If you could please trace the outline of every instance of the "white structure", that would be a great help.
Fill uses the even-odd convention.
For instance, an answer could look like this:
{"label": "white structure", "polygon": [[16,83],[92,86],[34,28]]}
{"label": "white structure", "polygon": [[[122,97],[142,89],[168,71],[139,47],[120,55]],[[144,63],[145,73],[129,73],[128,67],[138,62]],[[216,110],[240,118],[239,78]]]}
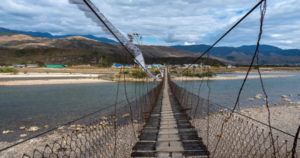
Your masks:
{"label": "white structure", "polygon": [[31,68],[35,68],[39,67],[38,64],[27,64],[26,67]]}

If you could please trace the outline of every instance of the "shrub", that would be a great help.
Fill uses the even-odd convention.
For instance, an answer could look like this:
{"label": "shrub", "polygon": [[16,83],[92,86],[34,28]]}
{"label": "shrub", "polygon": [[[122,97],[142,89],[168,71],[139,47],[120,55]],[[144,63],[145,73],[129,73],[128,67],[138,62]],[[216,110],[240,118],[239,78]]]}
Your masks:
{"label": "shrub", "polygon": [[183,76],[187,76],[192,77],[196,75],[190,71],[184,71],[183,74]]}
{"label": "shrub", "polygon": [[143,78],[147,77],[147,75],[144,71],[138,70],[133,70],[130,75],[132,76],[130,77],[137,78]]}
{"label": "shrub", "polygon": [[212,77],[217,75],[213,72],[205,72],[201,73],[198,73],[194,75],[200,78],[207,77]]}
{"label": "shrub", "polygon": [[197,77],[201,78],[206,77],[211,77],[216,76],[216,73],[212,72],[208,71],[210,72],[195,73],[194,73],[190,71],[185,71],[184,73],[183,71],[183,76],[193,77]]}
{"label": "shrub", "polygon": [[131,72],[128,70],[123,70],[125,71],[121,71],[120,74],[129,74]]}
{"label": "shrub", "polygon": [[156,75],[160,74],[160,71],[156,69],[157,70],[152,70],[151,73],[156,76]]}
{"label": "shrub", "polygon": [[17,74],[18,72],[18,70],[14,68],[0,68],[0,73],[10,73]]}
{"label": "shrub", "polygon": [[171,73],[176,74],[179,73],[175,70],[171,70],[170,74]]}

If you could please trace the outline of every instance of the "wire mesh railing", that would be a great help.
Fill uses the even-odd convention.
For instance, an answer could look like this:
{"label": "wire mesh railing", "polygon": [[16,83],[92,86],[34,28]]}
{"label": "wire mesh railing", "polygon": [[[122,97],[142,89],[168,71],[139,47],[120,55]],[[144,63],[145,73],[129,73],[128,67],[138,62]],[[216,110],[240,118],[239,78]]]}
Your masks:
{"label": "wire mesh railing", "polygon": [[36,146],[32,151],[27,151],[22,157],[26,158],[49,157],[108,157],[130,157],[132,148],[138,139],[138,132],[142,129],[150,114],[157,102],[162,86],[162,81],[157,86],[144,95],[133,101],[131,101],[124,105],[121,104],[104,109],[90,116],[72,123],[72,125],[65,127],[67,132],[61,133],[58,131],[54,131],[51,135],[58,135],[47,139],[43,142],[39,141],[41,145]]}
{"label": "wire mesh railing", "polygon": [[[170,85],[172,92],[177,100],[186,112],[193,126],[197,129],[199,137],[202,137],[203,141],[211,154],[211,157],[292,157],[292,150],[295,137],[294,135],[287,133],[279,129],[271,127],[274,140],[275,153],[273,147],[272,135],[267,124],[254,119],[235,111],[230,118],[231,110],[227,108],[211,102],[189,91],[170,80]],[[300,146],[298,143],[296,150],[295,157],[299,157],[300,151]]]}

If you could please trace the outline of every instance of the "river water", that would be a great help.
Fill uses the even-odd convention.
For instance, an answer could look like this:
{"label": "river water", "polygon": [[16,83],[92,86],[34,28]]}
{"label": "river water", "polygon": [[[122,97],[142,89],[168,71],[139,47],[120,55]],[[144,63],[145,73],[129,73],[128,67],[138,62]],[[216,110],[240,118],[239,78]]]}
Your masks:
{"label": "river water", "polygon": [[[178,84],[192,92],[199,95],[204,98],[208,98],[208,87],[210,87],[210,100],[215,103],[228,107],[232,107],[235,103],[240,88],[243,80],[241,79],[237,79],[233,80],[222,80],[206,81],[202,81],[202,86],[199,94],[199,87],[201,83],[200,81],[181,82],[177,82]],[[273,75],[293,75],[293,77],[263,78],[263,82],[269,99],[272,103],[277,103],[282,101],[281,95],[287,95],[289,99],[294,102],[300,101],[300,72],[288,72],[284,73],[263,73],[262,76]],[[262,105],[265,103],[262,95],[262,99],[256,99],[253,101],[249,101],[248,98],[254,98],[258,94],[263,94],[260,82],[258,78],[254,79],[249,79],[247,80],[240,97],[240,106],[253,106]],[[246,75],[242,73],[235,73],[233,74],[219,74],[219,76],[235,76]],[[258,75],[256,74],[249,74],[252,75]]]}
{"label": "river water", "polygon": [[[116,84],[118,83],[95,83],[91,84],[82,84],[48,85],[13,86],[0,86],[0,141],[8,141],[15,140],[16,134],[22,133],[19,129],[20,126],[37,126],[42,127],[46,125],[53,127],[58,124],[64,123],[77,118],[81,116],[103,108],[108,106],[112,106],[115,104],[116,100],[117,87],[119,87],[119,94],[118,101],[126,104],[125,89],[124,83]],[[137,97],[142,95],[146,92],[154,87],[158,82],[148,84],[140,82],[141,83],[134,83],[126,82],[126,91],[129,99],[132,100]],[[3,135],[2,130],[15,130],[14,134]]]}
{"label": "river water", "polygon": [[[91,84],[77,84],[55,85],[42,85],[20,86],[0,86],[0,141],[10,141],[19,139],[17,134],[22,133],[17,129],[21,126],[37,126],[42,127],[47,124],[51,127],[68,121],[94,111],[114,104],[118,85],[117,83],[95,83]],[[280,102],[282,95],[286,95],[294,102],[300,101],[298,94],[300,94],[300,72],[290,72],[288,73],[269,73],[263,75],[294,75],[294,77],[276,78],[264,78],[265,88],[270,98],[271,102]],[[239,79],[237,80],[219,80],[203,82],[200,95],[206,99],[208,95],[208,84],[211,90],[210,100],[215,103],[232,108],[236,99],[239,88],[243,80]],[[249,79],[246,83],[240,99],[240,106],[263,105],[265,101],[256,99],[252,102],[248,101],[249,97],[253,98],[257,94],[263,94],[260,84],[259,79]],[[149,89],[153,88],[158,83],[153,83],[149,85],[142,83],[131,83],[126,83],[127,93],[129,98],[134,98],[145,93]],[[198,95],[198,90],[201,82],[197,81],[190,81],[185,83],[177,82],[192,92]],[[124,83],[119,84],[119,101],[125,101]],[[2,130],[16,130],[15,134],[3,135]],[[219,74],[222,75],[228,75],[233,76],[242,74]]]}

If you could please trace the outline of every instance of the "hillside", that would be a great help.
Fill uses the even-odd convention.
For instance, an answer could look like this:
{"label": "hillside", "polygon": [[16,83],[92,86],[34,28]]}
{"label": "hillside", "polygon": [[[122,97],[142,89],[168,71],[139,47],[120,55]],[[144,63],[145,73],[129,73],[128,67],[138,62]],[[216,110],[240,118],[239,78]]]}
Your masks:
{"label": "hillside", "polygon": [[[113,62],[128,63],[132,62],[128,54],[127,56],[119,44],[113,43],[99,42],[99,41],[80,36],[73,36],[64,38],[52,39],[54,38],[36,37],[20,34],[3,34],[0,37],[0,64],[18,64],[27,63],[52,64],[65,64],[69,65],[78,64],[92,64],[106,66]],[[176,49],[171,47],[157,46],[141,46],[145,59],[147,63],[159,63],[182,64],[190,63],[196,58],[197,54],[187,51]],[[210,59],[204,63],[216,64],[217,63],[222,64],[222,63],[214,59]]]}
{"label": "hillside", "polygon": [[[261,64],[280,65],[286,65],[284,64],[291,65],[300,64],[300,50],[296,49],[282,49],[274,46],[266,45],[261,45],[260,50],[260,60]],[[225,59],[233,62],[236,64],[249,64],[249,62],[255,50],[256,45],[248,45],[250,46],[232,47],[216,47],[211,50],[211,55],[216,57]],[[176,46],[171,46],[174,48],[189,51],[196,53],[200,53],[205,51],[209,46],[207,45],[194,45],[186,46],[178,45]]]}
{"label": "hillside", "polygon": [[[64,38],[75,36],[79,36],[77,35],[53,35],[49,33],[39,32],[20,31],[16,30],[12,30],[0,27],[0,36],[2,35],[6,35],[21,34],[30,36],[35,37],[41,37],[53,39]],[[87,38],[96,40],[102,42],[112,43],[116,43],[116,41],[106,38],[102,37],[98,37],[91,35],[80,35]]]}

